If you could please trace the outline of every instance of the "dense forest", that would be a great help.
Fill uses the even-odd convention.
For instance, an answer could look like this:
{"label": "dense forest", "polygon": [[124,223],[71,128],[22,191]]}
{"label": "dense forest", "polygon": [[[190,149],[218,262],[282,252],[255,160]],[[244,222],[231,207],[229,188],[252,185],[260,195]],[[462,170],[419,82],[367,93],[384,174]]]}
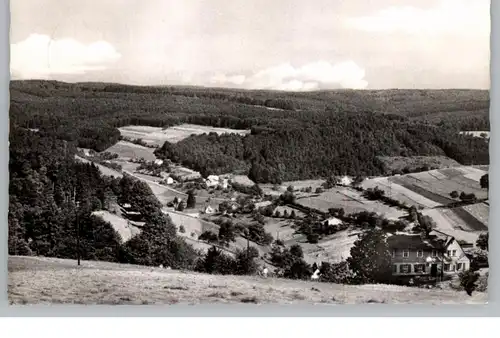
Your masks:
{"label": "dense forest", "polygon": [[223,174],[230,172],[247,172],[250,178],[259,183],[278,183],[282,181],[298,180],[336,175],[379,175],[384,173],[384,166],[377,156],[413,156],[424,155],[428,156],[441,155],[447,156],[463,164],[489,164],[488,144],[482,139],[460,135],[453,129],[369,113],[357,114],[339,113],[325,119],[321,125],[305,125],[300,128],[290,127],[283,127],[268,131],[252,130],[252,134],[244,136],[234,135],[219,135],[215,133],[193,136],[175,144],[166,143],[155,152],[158,157],[166,157],[199,171],[204,175]]}
{"label": "dense forest", "polygon": [[102,83],[82,83],[72,84],[54,81],[31,80],[27,81],[12,81],[10,85],[11,106],[10,111],[11,123],[28,128],[39,129],[42,133],[75,142],[80,146],[100,151],[116,143],[119,137],[118,127],[129,125],[145,125],[166,127],[182,123],[192,123],[209,126],[242,129],[257,127],[263,130],[321,125],[328,119],[340,113],[371,113],[393,115],[405,120],[444,125],[449,129],[464,130],[489,130],[489,92],[476,90],[379,90],[367,91],[345,90],[296,93],[269,91],[249,91],[187,87],[149,87],[118,85]]}
{"label": "dense forest", "polygon": [[209,135],[193,136],[175,145],[165,144],[156,154],[161,157],[169,157],[205,174],[235,172],[245,173],[258,182],[278,182],[283,180],[325,177],[332,174],[375,175],[382,173],[382,164],[376,156],[445,155],[463,164],[489,164],[488,144],[479,139],[458,135],[459,130],[489,130],[489,91],[469,90],[380,90],[364,91],[346,90],[293,93],[274,91],[250,91],[188,87],[147,87],[100,83],[82,83],[72,84],[54,81],[11,81],[11,102],[10,115],[11,125],[38,130],[41,136],[68,141],[72,145],[102,151],[119,141],[120,134],[117,128],[126,125],[143,125],[166,127],[183,123],[191,123],[209,126],[252,130],[251,134],[244,137],[233,135]]}
{"label": "dense forest", "polygon": [[[162,264],[178,268],[189,268],[194,266],[198,253],[177,236],[175,227],[169,218],[162,213],[160,204],[147,184],[127,176],[118,179],[102,176],[94,164],[76,162],[74,156],[76,149],[68,142],[51,137],[42,136],[37,133],[14,127],[10,132],[10,154],[9,167],[10,175],[8,220],[9,224],[9,255],[32,255],[65,258],[77,258],[77,228],[80,233],[80,253],[82,259],[153,265]],[[132,209],[138,212],[144,224],[141,233],[124,244],[111,225],[100,218],[91,214],[93,210],[107,209],[112,204],[130,204]]]}

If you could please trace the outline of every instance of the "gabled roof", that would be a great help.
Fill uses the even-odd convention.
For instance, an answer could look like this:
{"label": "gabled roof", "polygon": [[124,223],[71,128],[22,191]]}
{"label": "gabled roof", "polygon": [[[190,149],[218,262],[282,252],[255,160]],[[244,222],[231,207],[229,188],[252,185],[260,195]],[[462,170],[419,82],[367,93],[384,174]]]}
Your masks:
{"label": "gabled roof", "polygon": [[387,237],[387,242],[390,249],[410,249],[433,250],[438,250],[442,248],[440,243],[432,240],[423,238],[421,235],[416,234],[398,234]]}

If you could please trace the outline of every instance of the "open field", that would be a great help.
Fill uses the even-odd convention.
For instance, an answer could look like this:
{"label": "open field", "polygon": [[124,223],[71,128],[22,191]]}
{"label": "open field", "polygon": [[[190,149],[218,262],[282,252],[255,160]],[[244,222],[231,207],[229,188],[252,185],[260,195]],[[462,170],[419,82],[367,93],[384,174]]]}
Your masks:
{"label": "open field", "polygon": [[[124,175],[122,173],[104,166],[100,164],[93,162],[96,167],[98,167],[102,175],[110,176],[118,178],[120,178]],[[75,159],[78,161],[86,163],[90,163],[92,162],[88,160],[75,155]]]}
{"label": "open field", "polygon": [[466,223],[451,210],[447,209],[426,209],[421,211],[422,213],[431,217],[436,223],[436,229],[454,237],[458,240],[463,240],[474,245],[480,233],[476,231],[470,231]]}
{"label": "open field", "polygon": [[[482,199],[487,197],[487,193],[486,189],[481,189],[479,182],[480,177],[487,172],[478,168],[466,166],[457,167],[423,172],[398,176],[394,176],[387,178],[391,183],[395,183],[424,197],[439,204],[444,205],[455,201],[450,196],[451,191],[470,193],[474,193],[478,199]],[[432,206],[427,204],[428,208]]]}
{"label": "open field", "polygon": [[252,186],[256,183],[254,182],[247,177],[249,176],[241,175],[233,175],[229,177],[232,181],[233,182],[247,186]]}
{"label": "open field", "polygon": [[396,208],[390,207],[378,201],[371,201],[366,199],[357,191],[346,188],[333,188],[335,189],[330,189],[320,194],[316,194],[312,196],[308,197],[297,198],[297,203],[304,206],[327,212],[329,208],[343,208],[347,214],[360,212],[363,211],[375,212],[389,219],[396,219],[407,214],[403,211]]}
{"label": "open field", "polygon": [[153,161],[157,158],[154,154],[154,149],[146,147],[129,142],[123,141],[119,141],[119,142],[104,151],[116,154],[118,154],[119,158],[126,160],[143,158],[147,161]]}
{"label": "open field", "polygon": [[260,184],[261,188],[265,194],[274,195],[279,195],[285,192],[289,186],[293,186],[295,190],[295,194],[300,197],[301,193],[298,190],[306,188],[311,187],[313,192],[318,188],[322,187],[322,185],[326,180],[302,180],[300,181],[289,181],[283,182],[279,185],[267,184]]}
{"label": "open field", "polygon": [[164,213],[169,215],[173,222],[179,231],[180,226],[184,226],[185,232],[183,233],[179,233],[180,236],[192,238],[194,237],[190,235],[193,233],[195,234],[194,238],[197,239],[203,232],[208,231],[212,231],[218,234],[218,228],[219,228],[216,224],[209,222],[181,213],[169,210],[164,210]]}
{"label": "open field", "polygon": [[93,215],[99,216],[105,221],[110,223],[113,227],[115,231],[119,234],[122,239],[122,242],[126,242],[135,235],[141,232],[141,230],[126,219],[118,215],[108,212],[110,211],[101,210],[93,212]]}
{"label": "open field", "polygon": [[175,143],[180,141],[194,134],[196,135],[214,132],[218,134],[233,133],[244,135],[249,134],[251,130],[240,130],[223,128],[219,128],[199,125],[187,124],[183,124],[171,127],[164,129],[159,127],[139,126],[127,126],[119,128],[120,132],[122,136],[134,139],[140,139],[149,144],[155,144],[161,146],[166,142]]}
{"label": "open field", "polygon": [[319,241],[318,246],[322,248],[323,252],[319,252],[318,262],[323,260],[332,263],[337,263],[343,261],[349,257],[350,257],[350,251],[358,237],[356,234],[360,231],[343,230],[333,235]]}
{"label": "open field", "polygon": [[365,189],[373,188],[377,187],[380,189],[385,191],[386,196],[387,196],[405,203],[410,206],[412,205],[425,207],[428,208],[432,208],[440,205],[440,204],[417,193],[398,184],[391,182],[390,177],[377,177],[379,178],[368,179],[362,182],[361,186]]}
{"label": "open field", "polygon": [[383,163],[389,173],[393,171],[401,171],[406,168],[413,172],[416,168],[420,168],[424,166],[428,166],[430,168],[443,168],[459,166],[461,165],[458,162],[450,158],[443,156],[414,156],[408,157],[396,156],[392,157],[384,156],[380,156],[379,158]]}
{"label": "open field", "polygon": [[477,292],[470,298],[466,293],[449,290],[431,290],[388,285],[371,285],[353,286],[324,283],[244,276],[221,276],[103,262],[83,261],[81,267],[76,267],[76,261],[48,258],[10,256],[8,262],[8,296],[10,304],[138,304],[199,304],[203,303],[314,304],[360,304],[364,303],[427,304],[485,304],[489,294]]}
{"label": "open field", "polygon": [[480,221],[486,226],[488,226],[489,218],[489,205],[488,205],[484,203],[479,203],[475,204],[469,205],[462,207],[462,208],[475,218]]}

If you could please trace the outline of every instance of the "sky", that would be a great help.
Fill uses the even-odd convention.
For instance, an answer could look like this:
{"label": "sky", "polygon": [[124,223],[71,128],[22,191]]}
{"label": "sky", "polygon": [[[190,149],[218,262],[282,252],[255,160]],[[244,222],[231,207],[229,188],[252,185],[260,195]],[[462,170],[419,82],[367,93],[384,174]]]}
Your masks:
{"label": "sky", "polygon": [[458,88],[489,89],[490,35],[490,15],[489,0],[253,0],[11,0],[11,79],[49,79],[72,82],[98,81],[145,85],[197,85],[201,86],[302,91],[345,88],[354,89],[421,88]]}

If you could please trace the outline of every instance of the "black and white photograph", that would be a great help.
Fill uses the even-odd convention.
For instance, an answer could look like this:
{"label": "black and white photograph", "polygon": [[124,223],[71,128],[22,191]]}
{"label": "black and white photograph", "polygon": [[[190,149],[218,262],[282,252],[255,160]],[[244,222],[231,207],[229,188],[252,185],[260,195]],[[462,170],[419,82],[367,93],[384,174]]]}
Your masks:
{"label": "black and white photograph", "polygon": [[8,299],[10,305],[143,305],[262,304],[327,306],[353,304],[487,304],[489,268],[490,62],[490,0],[481,0],[87,0],[14,0],[10,1],[9,175],[8,238]]}

